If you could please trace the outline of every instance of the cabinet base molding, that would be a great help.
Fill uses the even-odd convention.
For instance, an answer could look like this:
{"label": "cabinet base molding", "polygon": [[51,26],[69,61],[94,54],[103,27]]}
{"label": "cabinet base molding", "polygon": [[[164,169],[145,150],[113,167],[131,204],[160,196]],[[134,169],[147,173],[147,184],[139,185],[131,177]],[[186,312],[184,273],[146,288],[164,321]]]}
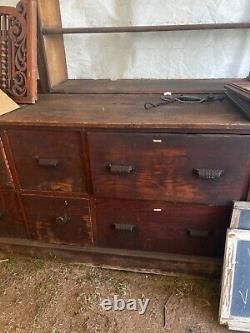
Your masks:
{"label": "cabinet base molding", "polygon": [[16,254],[33,257],[50,258],[72,262],[81,263],[88,265],[109,269],[137,272],[138,273],[146,273],[159,274],[171,276],[214,278],[219,278],[221,273],[222,260],[213,258],[193,256],[170,254],[149,252],[129,250],[112,249],[96,247],[92,248],[85,248],[74,246],[51,244],[22,239],[8,238],[0,238],[0,252],[11,255]]}

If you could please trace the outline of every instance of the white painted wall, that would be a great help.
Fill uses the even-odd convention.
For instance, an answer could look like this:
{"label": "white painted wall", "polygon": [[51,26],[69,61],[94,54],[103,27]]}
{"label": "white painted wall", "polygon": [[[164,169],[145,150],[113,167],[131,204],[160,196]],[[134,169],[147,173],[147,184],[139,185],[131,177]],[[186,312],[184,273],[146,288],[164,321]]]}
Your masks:
{"label": "white painted wall", "polygon": [[[106,35],[65,35],[65,42],[69,74],[70,78],[109,78],[113,79],[128,78],[203,78],[246,77],[250,68],[250,31],[240,31],[206,31],[149,33]],[[250,21],[250,0],[132,0],[61,0],[63,26],[107,26],[140,25],[180,24],[211,22],[235,22]]]}
{"label": "white painted wall", "polygon": [[[163,32],[153,33],[94,35],[64,35],[69,75],[70,78],[116,79],[125,78],[216,78],[237,77],[247,77],[250,67],[250,30],[209,31]],[[250,0],[125,0],[61,0],[63,27],[92,26],[156,25],[167,24],[207,23],[232,22],[250,22]],[[0,4],[15,3],[15,0],[0,0]]]}

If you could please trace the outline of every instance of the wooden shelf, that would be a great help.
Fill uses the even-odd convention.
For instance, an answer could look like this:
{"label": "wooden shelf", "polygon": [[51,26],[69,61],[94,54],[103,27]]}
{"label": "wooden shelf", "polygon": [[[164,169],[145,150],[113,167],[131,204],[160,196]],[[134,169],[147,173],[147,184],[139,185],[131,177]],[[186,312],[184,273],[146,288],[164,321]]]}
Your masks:
{"label": "wooden shelf", "polygon": [[224,85],[234,82],[238,83],[245,82],[245,80],[225,79],[179,79],[168,80],[160,79],[156,80],[148,79],[126,79],[111,81],[113,80],[97,80],[79,79],[75,80],[69,79],[55,86],[50,91],[54,93],[71,94],[162,94],[163,92],[170,91],[173,93],[187,94],[210,93],[224,93]]}
{"label": "wooden shelf", "polygon": [[216,23],[206,24],[199,24],[177,25],[171,25],[149,26],[137,26],[115,27],[86,27],[64,28],[43,28],[42,33],[47,35],[50,34],[91,34],[114,33],[128,33],[151,32],[160,32],[181,31],[202,30],[206,30],[245,29],[250,29],[250,22],[243,23],[222,23],[214,24]]}

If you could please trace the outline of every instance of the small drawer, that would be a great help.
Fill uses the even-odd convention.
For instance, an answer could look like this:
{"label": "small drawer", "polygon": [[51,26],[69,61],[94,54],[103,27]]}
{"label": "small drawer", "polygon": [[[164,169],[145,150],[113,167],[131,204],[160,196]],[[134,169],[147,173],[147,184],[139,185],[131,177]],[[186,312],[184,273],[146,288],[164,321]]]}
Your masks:
{"label": "small drawer", "polygon": [[244,200],[247,192],[250,170],[250,136],[232,135],[207,135],[177,134],[119,133],[92,132],[88,134],[90,149],[90,159],[93,183],[95,195],[99,197],[137,199],[158,200],[201,203],[208,204],[226,205],[235,200]]}
{"label": "small drawer", "polygon": [[174,253],[190,255],[217,257],[222,256],[224,248],[224,243],[226,230],[229,225],[231,208],[200,205],[177,204],[162,202],[120,200],[98,199],[96,203],[96,241],[98,246],[105,247]]}
{"label": "small drawer", "polygon": [[30,233],[33,239],[49,243],[66,244],[72,245],[71,244],[83,246],[92,244],[92,229],[91,224],[89,202],[87,199],[75,198],[74,199],[42,196],[24,195],[22,197],[28,220]]}
{"label": "small drawer", "polygon": [[2,140],[0,137],[0,189],[12,189],[14,188],[13,181],[9,166],[5,152]]}
{"label": "small drawer", "polygon": [[27,236],[24,222],[23,217],[20,206],[15,193],[10,191],[6,192],[0,192],[0,237],[19,238],[27,238]]}
{"label": "small drawer", "polygon": [[20,183],[21,188],[25,190],[53,191],[70,192],[86,192],[84,167],[83,162],[84,160],[82,151],[81,136],[80,132],[51,130],[32,130],[17,129],[8,131],[8,135]]}

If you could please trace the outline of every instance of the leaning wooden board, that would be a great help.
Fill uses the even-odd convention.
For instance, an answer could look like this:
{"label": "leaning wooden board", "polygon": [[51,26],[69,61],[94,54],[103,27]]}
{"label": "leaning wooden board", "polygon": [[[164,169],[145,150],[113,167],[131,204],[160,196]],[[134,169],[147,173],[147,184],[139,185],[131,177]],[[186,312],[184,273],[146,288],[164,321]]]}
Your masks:
{"label": "leaning wooden board", "polygon": [[158,100],[160,96],[144,95],[61,95],[42,95],[36,105],[22,108],[0,118],[0,134],[2,142],[2,156],[0,160],[4,167],[4,173],[0,183],[2,198],[2,223],[8,225],[13,207],[6,204],[11,197],[21,218],[14,223],[17,234],[1,234],[0,246],[2,250],[17,251],[21,253],[52,254],[106,267],[172,274],[191,274],[207,276],[219,276],[227,226],[229,226],[233,200],[246,200],[249,194],[250,164],[250,124],[228,100],[211,103],[190,105],[177,104],[164,106],[157,109],[144,110],[144,102]]}

